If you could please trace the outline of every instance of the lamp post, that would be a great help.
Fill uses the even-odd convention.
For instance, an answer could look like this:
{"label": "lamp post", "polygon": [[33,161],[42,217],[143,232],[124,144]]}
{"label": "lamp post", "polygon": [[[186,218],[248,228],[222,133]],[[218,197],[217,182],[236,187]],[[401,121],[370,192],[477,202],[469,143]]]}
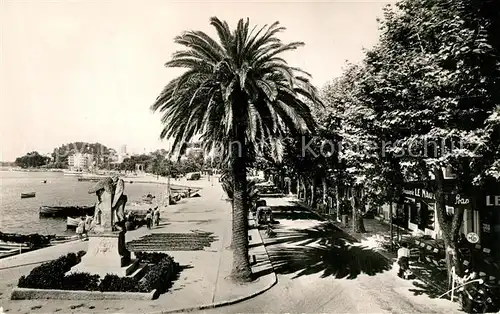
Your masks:
{"label": "lamp post", "polygon": [[170,153],[169,153],[167,161],[167,186],[166,197],[167,199],[165,207],[168,207],[170,204],[170,186],[171,168],[171,157]]}

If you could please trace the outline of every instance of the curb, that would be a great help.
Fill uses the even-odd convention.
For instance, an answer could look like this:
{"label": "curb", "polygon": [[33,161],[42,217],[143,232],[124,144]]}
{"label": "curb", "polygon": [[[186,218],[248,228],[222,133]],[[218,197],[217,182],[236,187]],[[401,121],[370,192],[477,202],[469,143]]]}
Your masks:
{"label": "curb", "polygon": [[273,266],[270,260],[268,251],[262,238],[262,235],[258,232],[260,240],[266,252],[268,259],[273,271],[272,272],[274,276],[274,280],[268,285],[262,289],[245,296],[239,297],[224,301],[216,302],[210,304],[206,304],[197,306],[167,310],[156,312],[152,312],[159,314],[166,314],[182,312],[198,311],[200,310],[211,309],[236,304],[253,298],[262,294],[266,292],[276,285],[278,281],[278,279]]}

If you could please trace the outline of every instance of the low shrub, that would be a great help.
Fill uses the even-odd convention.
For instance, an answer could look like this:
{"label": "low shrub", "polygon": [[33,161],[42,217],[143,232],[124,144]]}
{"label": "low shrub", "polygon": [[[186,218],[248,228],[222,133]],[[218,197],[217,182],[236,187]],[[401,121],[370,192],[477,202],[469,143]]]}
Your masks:
{"label": "low shrub", "polygon": [[163,293],[168,289],[170,285],[174,275],[179,269],[178,265],[171,256],[166,255],[163,259],[156,264],[152,266],[148,272],[140,283],[141,287],[141,291],[151,291],[157,289],[159,293]]}
{"label": "low shrub", "polygon": [[19,279],[18,286],[24,288],[56,289],[62,289],[65,275],[65,273],[81,261],[81,256],[74,253],[69,253],[68,255],[62,256],[55,260],[44,263],[32,270],[29,275],[23,276]]}
{"label": "low shrub", "polygon": [[102,279],[97,275],[92,275],[88,273],[73,273],[69,275],[64,275],[74,266],[81,261],[81,257],[86,253],[83,251],[76,253],[70,253],[55,260],[43,264],[35,268],[26,276],[21,276],[18,283],[18,287],[23,288],[73,290],[95,291],[108,292],[150,292],[157,289],[159,293],[163,293],[169,288],[172,281],[179,270],[179,266],[169,254],[159,253],[153,253],[137,252],[135,256],[142,261],[152,265],[142,280],[139,281],[134,278],[124,277],[108,274]]}
{"label": "low shrub", "polygon": [[157,264],[165,258],[170,257],[168,254],[163,253],[151,252],[153,253],[145,252],[135,252],[135,256],[141,261],[147,263]]}
{"label": "low shrub", "polygon": [[134,278],[124,277],[120,277],[116,275],[107,274],[102,280],[99,285],[99,291],[104,292],[108,291],[123,292],[141,292],[138,281]]}
{"label": "low shrub", "polygon": [[99,282],[100,278],[99,275],[92,275],[88,273],[73,273],[64,277],[63,280],[62,290],[78,290],[91,291],[95,291],[99,289]]}

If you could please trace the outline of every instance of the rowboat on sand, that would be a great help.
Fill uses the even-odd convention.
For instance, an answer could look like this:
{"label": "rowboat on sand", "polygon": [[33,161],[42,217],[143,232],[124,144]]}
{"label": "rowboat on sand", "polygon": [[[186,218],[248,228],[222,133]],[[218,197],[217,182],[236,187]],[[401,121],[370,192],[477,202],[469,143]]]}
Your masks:
{"label": "rowboat on sand", "polygon": [[95,211],[95,206],[41,206],[39,210],[39,215],[43,217],[67,217],[71,216],[76,217],[80,217],[88,215],[93,216]]}
{"label": "rowboat on sand", "polygon": [[34,192],[30,192],[28,193],[21,193],[21,198],[32,198],[36,196],[36,193]]}

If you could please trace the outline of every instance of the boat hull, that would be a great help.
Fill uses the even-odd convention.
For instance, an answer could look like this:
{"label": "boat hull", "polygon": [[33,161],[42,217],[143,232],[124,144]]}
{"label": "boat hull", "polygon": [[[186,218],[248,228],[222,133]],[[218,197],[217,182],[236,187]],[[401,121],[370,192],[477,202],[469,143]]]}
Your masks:
{"label": "boat hull", "polygon": [[21,193],[21,198],[32,198],[36,196],[36,193],[34,192],[30,193]]}
{"label": "boat hull", "polygon": [[95,206],[42,206],[39,210],[39,215],[42,217],[58,217],[65,218],[70,216],[74,216],[79,217],[89,215],[94,216]]}

